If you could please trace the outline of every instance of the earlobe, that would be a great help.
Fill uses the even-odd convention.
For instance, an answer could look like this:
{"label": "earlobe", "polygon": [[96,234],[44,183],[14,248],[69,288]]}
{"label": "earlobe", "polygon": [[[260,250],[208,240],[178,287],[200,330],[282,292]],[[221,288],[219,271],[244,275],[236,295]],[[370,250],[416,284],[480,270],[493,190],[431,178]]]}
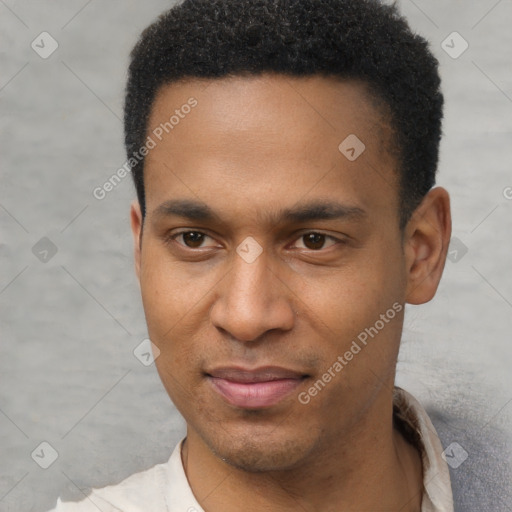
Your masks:
{"label": "earlobe", "polygon": [[137,277],[140,282],[140,270],[141,254],[142,232],[142,216],[140,206],[138,201],[133,201],[131,205],[130,212],[131,229],[132,231],[134,246],[134,256],[135,270]]}
{"label": "earlobe", "polygon": [[443,187],[436,187],[429,191],[414,213],[406,228],[406,234],[404,245],[406,264],[407,284],[406,301],[411,304],[422,304],[431,300],[434,296],[438,287],[443,272],[451,234],[451,223],[450,202],[448,193]]}

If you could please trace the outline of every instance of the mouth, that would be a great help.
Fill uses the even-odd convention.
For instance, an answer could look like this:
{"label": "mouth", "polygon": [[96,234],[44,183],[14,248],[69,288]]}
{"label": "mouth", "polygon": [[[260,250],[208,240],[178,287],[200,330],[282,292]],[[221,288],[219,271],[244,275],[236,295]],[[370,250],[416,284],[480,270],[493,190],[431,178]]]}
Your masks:
{"label": "mouth", "polygon": [[273,406],[280,402],[298,388],[309,375],[284,368],[267,366],[251,370],[235,367],[226,367],[215,369],[205,374],[213,389],[226,401],[233,406],[249,409],[263,408]]}

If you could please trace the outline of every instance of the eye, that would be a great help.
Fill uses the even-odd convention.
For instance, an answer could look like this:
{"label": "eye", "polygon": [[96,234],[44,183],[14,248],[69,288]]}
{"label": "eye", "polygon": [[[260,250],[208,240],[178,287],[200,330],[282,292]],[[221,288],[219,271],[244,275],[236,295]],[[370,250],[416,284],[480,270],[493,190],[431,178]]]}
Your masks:
{"label": "eye", "polygon": [[325,243],[328,239],[332,241],[331,247],[333,245],[340,241],[335,238],[331,236],[320,233],[315,232],[311,232],[302,235],[298,240],[302,241],[303,246],[298,248],[303,248],[317,251],[318,250],[322,249]]}
{"label": "eye", "polygon": [[[179,239],[183,240],[177,242],[181,245],[193,249],[200,248],[205,240],[208,239],[214,240],[207,235],[201,232],[197,231],[186,231],[172,235],[170,238],[174,240],[179,240]],[[216,245],[214,244],[206,247],[212,247]]]}

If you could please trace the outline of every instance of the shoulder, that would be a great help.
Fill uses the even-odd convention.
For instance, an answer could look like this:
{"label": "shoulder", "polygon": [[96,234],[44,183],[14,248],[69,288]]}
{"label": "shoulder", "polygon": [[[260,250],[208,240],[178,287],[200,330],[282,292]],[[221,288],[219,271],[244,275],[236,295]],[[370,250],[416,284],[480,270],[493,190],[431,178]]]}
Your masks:
{"label": "shoulder", "polygon": [[491,510],[495,512],[508,512],[512,503],[512,455],[510,447],[510,439],[507,433],[495,426],[487,425],[483,429],[480,423],[469,421],[433,407],[428,407],[427,412],[437,432],[445,452],[455,455],[452,463],[448,462],[452,487],[455,512],[480,512],[484,510]]}
{"label": "shoulder", "polygon": [[105,512],[147,512],[151,510],[165,510],[165,487],[169,477],[168,471],[169,461],[154,466],[144,471],[131,475],[124,480],[117,484],[91,490],[85,498],[79,502],[64,502],[59,498],[55,508],[48,512],[96,512],[100,511]]}

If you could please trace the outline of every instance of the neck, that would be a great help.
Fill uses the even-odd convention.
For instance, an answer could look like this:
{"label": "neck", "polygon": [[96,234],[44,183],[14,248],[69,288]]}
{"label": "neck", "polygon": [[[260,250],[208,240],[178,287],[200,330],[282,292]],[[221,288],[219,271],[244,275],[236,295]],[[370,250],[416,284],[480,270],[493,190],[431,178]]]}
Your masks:
{"label": "neck", "polygon": [[363,419],[346,432],[323,437],[320,445],[301,461],[300,466],[285,470],[264,472],[249,472],[231,466],[212,453],[195,430],[189,426],[182,453],[183,464],[192,490],[206,512],[238,512],[242,502],[246,512],[269,510],[276,512],[288,512],[299,510],[366,510],[420,512],[423,486],[423,475],[420,454],[393,427],[391,393],[376,402]]}

